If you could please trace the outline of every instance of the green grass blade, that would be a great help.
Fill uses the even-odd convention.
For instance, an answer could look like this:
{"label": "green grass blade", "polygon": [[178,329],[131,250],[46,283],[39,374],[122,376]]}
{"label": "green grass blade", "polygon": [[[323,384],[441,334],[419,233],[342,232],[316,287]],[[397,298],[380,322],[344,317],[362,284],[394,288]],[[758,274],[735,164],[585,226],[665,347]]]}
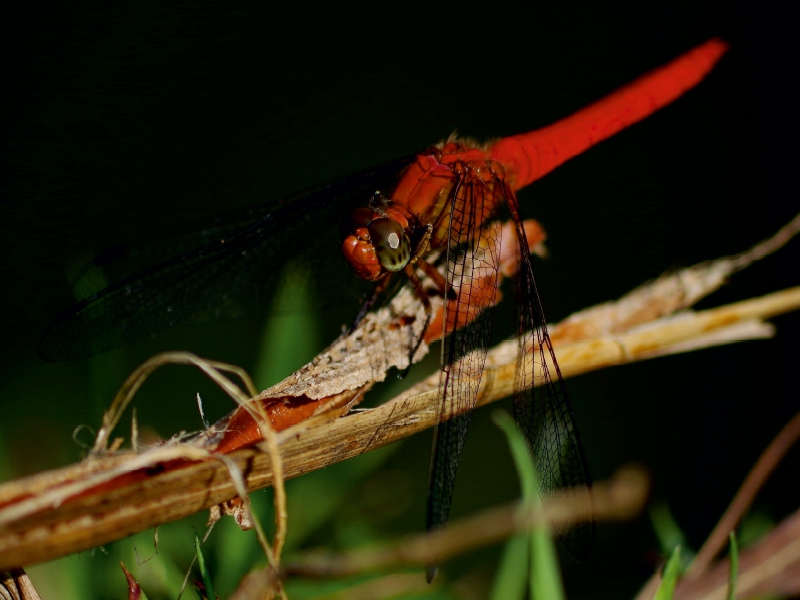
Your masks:
{"label": "green grass blade", "polygon": [[736,596],[736,584],[738,577],[738,544],[735,532],[731,531],[729,534],[729,540],[730,546],[729,557],[730,563],[729,572],[728,591],[727,596],[728,600],[735,600]]}
{"label": "green grass blade", "polygon": [[205,563],[200,540],[195,532],[195,545],[198,564],[205,588],[206,595],[209,599],[214,600],[216,597],[210,574]]}
{"label": "green grass blade", "polygon": [[674,591],[681,572],[680,546],[676,546],[666,565],[662,574],[662,580],[653,600],[672,600]]}
{"label": "green grass blade", "polygon": [[[545,525],[533,526],[530,536],[531,551],[530,562],[530,581],[531,599],[536,600],[563,600],[564,594],[555,546]],[[538,492],[538,478],[525,439],[510,416],[501,410],[493,414],[494,421],[506,435],[519,477],[524,501],[534,511],[541,510],[542,502]]]}
{"label": "green grass blade", "polygon": [[541,506],[541,500],[538,494],[538,478],[524,438],[511,417],[505,411],[495,411],[492,416],[494,421],[506,435],[514,462],[519,476],[523,499],[537,506]]}
{"label": "green grass blade", "polygon": [[528,555],[529,537],[525,533],[516,535],[509,539],[504,548],[497,574],[494,579],[490,596],[490,600],[524,600],[525,596],[529,561]]}

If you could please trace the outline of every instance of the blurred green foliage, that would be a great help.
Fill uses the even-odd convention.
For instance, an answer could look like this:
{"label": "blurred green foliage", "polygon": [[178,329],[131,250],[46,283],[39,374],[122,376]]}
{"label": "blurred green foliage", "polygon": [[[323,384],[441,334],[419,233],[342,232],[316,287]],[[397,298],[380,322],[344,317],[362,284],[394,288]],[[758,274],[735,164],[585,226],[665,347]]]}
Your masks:
{"label": "blurred green foliage", "polygon": [[680,546],[676,546],[671,554],[669,559],[663,569],[661,576],[661,582],[655,596],[655,600],[672,600],[675,588],[682,573],[680,550]]}

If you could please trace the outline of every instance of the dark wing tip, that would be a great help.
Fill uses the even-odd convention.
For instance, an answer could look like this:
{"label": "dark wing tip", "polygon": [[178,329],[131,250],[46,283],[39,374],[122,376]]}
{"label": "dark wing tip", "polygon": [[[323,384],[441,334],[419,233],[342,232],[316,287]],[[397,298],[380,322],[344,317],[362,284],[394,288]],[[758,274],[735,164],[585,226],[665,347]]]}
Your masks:
{"label": "dark wing tip", "polygon": [[574,527],[559,536],[559,538],[568,554],[577,562],[585,562],[590,556],[594,543],[596,535],[596,525],[594,521]]}
{"label": "dark wing tip", "polygon": [[426,566],[426,581],[430,584],[433,580],[437,572],[437,566],[438,565],[435,564]]}

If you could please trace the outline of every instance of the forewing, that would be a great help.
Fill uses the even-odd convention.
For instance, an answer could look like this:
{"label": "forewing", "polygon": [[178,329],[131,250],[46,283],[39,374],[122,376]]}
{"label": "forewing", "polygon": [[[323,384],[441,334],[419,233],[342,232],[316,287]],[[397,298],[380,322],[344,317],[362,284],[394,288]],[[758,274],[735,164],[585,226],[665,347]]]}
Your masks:
{"label": "forewing", "polygon": [[189,323],[204,323],[246,316],[257,316],[267,312],[282,268],[291,260],[303,261],[323,290],[326,302],[351,301],[357,309],[357,297],[371,285],[354,276],[340,252],[339,225],[348,213],[358,206],[366,206],[374,191],[393,189],[401,172],[415,157],[409,156],[338,180],[278,202],[218,218],[179,235],[165,235],[155,240],[114,248],[102,254],[83,268],[74,285],[77,303],[62,313],[43,336],[39,349],[41,357],[50,361],[60,361],[104,351],[125,343],[148,337],[166,328]]}
{"label": "forewing", "polygon": [[[515,385],[515,418],[529,445],[538,473],[542,498],[558,489],[583,486],[586,492],[577,502],[591,503],[591,479],[570,404],[547,329],[535,280],[528,243],[513,193],[509,188],[506,193],[509,207],[515,222],[519,246],[518,297],[519,315],[519,346]],[[594,539],[594,522],[557,532],[568,550],[578,560],[582,560],[587,556]]]}
{"label": "forewing", "polygon": [[[479,385],[485,362],[491,327],[491,312],[484,310],[493,305],[497,292],[500,235],[498,223],[482,225],[498,204],[493,189],[477,178],[470,177],[469,173],[454,189],[450,212],[450,224],[447,254],[447,283],[457,295],[457,302],[446,303],[445,323],[450,334],[443,340],[440,393],[432,456],[427,523],[430,530],[447,522],[455,483],[456,470],[468,427],[471,412],[475,405]],[[465,324],[461,329],[454,324]]]}

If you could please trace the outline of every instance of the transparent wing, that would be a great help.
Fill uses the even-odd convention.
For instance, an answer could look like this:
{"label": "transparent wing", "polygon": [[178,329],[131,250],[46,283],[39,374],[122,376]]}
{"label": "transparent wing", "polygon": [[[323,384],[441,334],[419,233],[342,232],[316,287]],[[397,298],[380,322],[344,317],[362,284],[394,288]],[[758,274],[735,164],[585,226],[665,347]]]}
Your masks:
{"label": "transparent wing", "polygon": [[125,343],[148,337],[163,329],[189,323],[202,323],[267,313],[281,269],[292,260],[304,261],[328,303],[339,300],[355,302],[371,286],[353,275],[340,253],[339,224],[354,207],[365,205],[376,190],[393,189],[401,172],[415,157],[409,156],[335,181],[273,204],[225,216],[177,235],[172,233],[153,240],[114,248],[102,254],[83,268],[75,283],[76,304],[64,311],[44,334],[38,350],[43,359],[51,361],[67,360],[104,351]]}
{"label": "transparent wing", "polygon": [[498,223],[483,225],[499,203],[493,188],[467,171],[466,176],[454,187],[450,212],[450,224],[447,254],[447,282],[456,294],[457,301],[447,303],[445,316],[446,330],[452,332],[443,340],[440,394],[432,455],[427,522],[429,530],[443,525],[447,520],[454,490],[456,471],[485,362],[491,327],[491,313],[485,310],[494,304],[497,290],[500,241],[500,228]]}
{"label": "transparent wing", "polygon": [[[591,480],[583,448],[575,424],[575,420],[548,333],[535,280],[529,248],[513,191],[508,189],[506,193],[508,205],[515,223],[519,245],[518,299],[519,311],[519,348],[515,384],[514,416],[527,441],[538,472],[542,498],[560,488],[584,486],[588,492],[575,501],[588,504],[585,508],[591,509]],[[586,559],[594,538],[594,522],[557,532],[569,552],[578,560]]]}

